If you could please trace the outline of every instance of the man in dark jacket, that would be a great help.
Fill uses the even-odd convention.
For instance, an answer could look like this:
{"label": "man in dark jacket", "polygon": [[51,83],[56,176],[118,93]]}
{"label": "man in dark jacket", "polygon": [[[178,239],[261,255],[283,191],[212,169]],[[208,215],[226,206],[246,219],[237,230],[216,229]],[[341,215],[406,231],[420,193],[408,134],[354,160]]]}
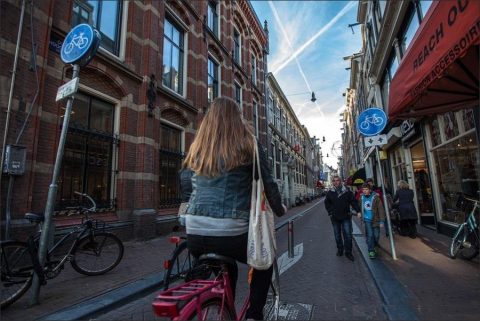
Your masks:
{"label": "man in dark jacket", "polygon": [[333,226],[335,238],[337,246],[337,256],[342,256],[345,250],[345,255],[349,260],[354,261],[354,258],[352,254],[352,223],[351,219],[350,206],[360,215],[360,209],[357,201],[352,191],[351,191],[343,185],[339,176],[335,175],[333,178],[333,183],[334,187],[328,191],[325,200],[325,207],[331,220]]}

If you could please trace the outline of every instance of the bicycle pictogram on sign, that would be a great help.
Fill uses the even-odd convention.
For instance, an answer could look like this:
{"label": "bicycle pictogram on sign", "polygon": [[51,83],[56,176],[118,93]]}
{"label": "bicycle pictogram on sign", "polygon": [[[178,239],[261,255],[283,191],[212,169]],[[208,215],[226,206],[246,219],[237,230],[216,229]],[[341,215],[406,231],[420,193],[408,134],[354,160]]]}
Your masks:
{"label": "bicycle pictogram on sign", "polygon": [[386,125],[387,121],[387,117],[385,113],[382,109],[378,108],[368,108],[359,115],[357,119],[357,128],[359,132],[365,136],[374,136],[382,132]]}
{"label": "bicycle pictogram on sign", "polygon": [[70,54],[72,50],[76,47],[79,49],[83,49],[84,48],[88,45],[89,41],[89,39],[88,38],[84,36],[85,32],[79,32],[79,34],[75,34],[69,43],[65,46],[64,51],[66,54]]}

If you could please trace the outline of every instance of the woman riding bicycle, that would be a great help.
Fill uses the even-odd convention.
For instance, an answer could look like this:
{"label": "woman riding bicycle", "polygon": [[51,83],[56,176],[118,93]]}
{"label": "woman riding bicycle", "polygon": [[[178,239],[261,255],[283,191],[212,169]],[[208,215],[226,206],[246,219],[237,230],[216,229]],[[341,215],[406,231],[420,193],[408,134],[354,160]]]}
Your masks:
{"label": "woman riding bicycle", "polygon": [[[190,175],[182,175],[181,186],[183,191],[192,190],[186,212],[186,222],[187,242],[190,252],[196,257],[206,253],[214,253],[234,258],[243,263],[247,263],[247,245],[250,207],[252,187],[252,164],[255,140],[252,129],[243,118],[239,107],[232,99],[221,97],[213,101],[201,124],[184,162],[185,170],[194,172],[190,179],[185,179]],[[250,287],[250,304],[245,317],[263,320],[263,312],[273,271],[271,266],[268,270],[254,270]],[[282,204],[277,185],[274,181],[262,148],[259,145],[261,172],[266,196],[273,211],[278,217],[286,213],[286,209]],[[238,271],[237,265],[230,267],[231,285],[234,294]]]}

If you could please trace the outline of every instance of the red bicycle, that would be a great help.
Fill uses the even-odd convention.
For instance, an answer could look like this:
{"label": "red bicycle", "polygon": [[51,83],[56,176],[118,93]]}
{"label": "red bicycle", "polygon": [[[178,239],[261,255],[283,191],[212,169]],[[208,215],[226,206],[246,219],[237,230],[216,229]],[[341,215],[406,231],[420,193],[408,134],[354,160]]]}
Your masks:
{"label": "red bicycle", "polygon": [[[228,266],[235,264],[235,260],[225,256],[210,253],[200,256],[197,266],[192,269],[191,274],[197,273],[203,276],[214,273],[215,277],[209,280],[200,279],[196,279],[164,291],[158,295],[152,304],[154,312],[157,316],[163,317],[167,317],[173,320],[243,320],[248,307],[249,295],[245,298],[240,313],[237,313],[235,306],[234,297],[230,284],[230,279],[228,270]],[[273,292],[274,301],[272,307],[273,320],[278,315],[279,299],[279,294],[278,269],[275,261],[274,264],[274,275],[271,285]]]}

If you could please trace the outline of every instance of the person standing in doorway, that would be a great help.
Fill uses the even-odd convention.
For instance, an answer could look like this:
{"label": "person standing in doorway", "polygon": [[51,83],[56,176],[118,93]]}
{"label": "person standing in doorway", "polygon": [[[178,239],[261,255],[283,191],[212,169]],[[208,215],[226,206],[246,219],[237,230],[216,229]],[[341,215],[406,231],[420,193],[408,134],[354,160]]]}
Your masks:
{"label": "person standing in doorway", "polygon": [[398,180],[398,188],[393,199],[394,202],[398,202],[398,206],[400,217],[400,222],[401,230],[411,238],[416,238],[417,230],[416,232],[417,212],[414,203],[414,192],[409,187],[408,183],[403,180]]}
{"label": "person standing in doorway", "polygon": [[342,256],[345,251],[345,257],[354,262],[354,257],[352,254],[352,216],[350,210],[350,205],[356,211],[359,216],[360,212],[360,209],[352,191],[342,184],[341,178],[336,174],[333,178],[333,183],[334,187],[328,191],[325,200],[325,207],[332,222],[337,248],[337,256]]}
{"label": "person standing in doorway", "polygon": [[369,184],[365,183],[362,187],[363,193],[361,197],[361,209],[364,223],[365,227],[365,233],[368,249],[368,254],[370,259],[376,258],[378,251],[378,245],[380,234],[380,225],[384,224],[385,212],[383,205],[378,194],[372,190]]}

